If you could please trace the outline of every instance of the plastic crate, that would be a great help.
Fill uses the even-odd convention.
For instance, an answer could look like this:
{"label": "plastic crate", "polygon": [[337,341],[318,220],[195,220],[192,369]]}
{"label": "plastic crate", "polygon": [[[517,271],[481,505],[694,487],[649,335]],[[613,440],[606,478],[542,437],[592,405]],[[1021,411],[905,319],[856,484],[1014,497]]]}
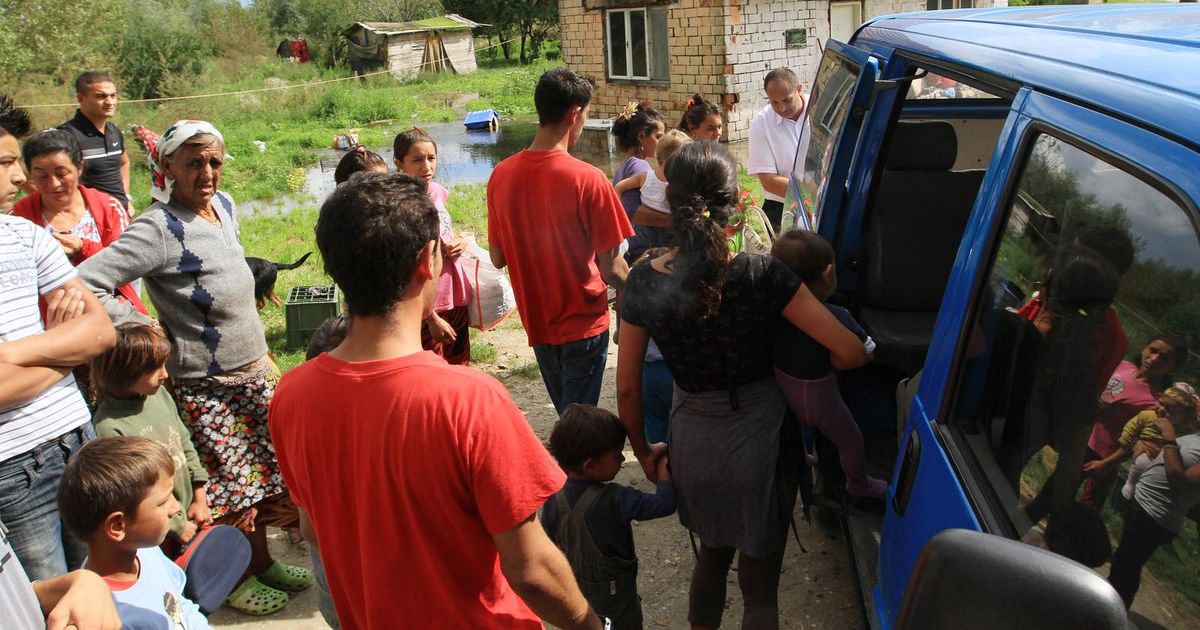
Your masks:
{"label": "plastic crate", "polygon": [[306,347],[313,332],[317,330],[327,318],[338,316],[340,308],[340,294],[336,285],[316,285],[291,287],[285,302],[286,330],[286,344],[289,349],[296,349]]}

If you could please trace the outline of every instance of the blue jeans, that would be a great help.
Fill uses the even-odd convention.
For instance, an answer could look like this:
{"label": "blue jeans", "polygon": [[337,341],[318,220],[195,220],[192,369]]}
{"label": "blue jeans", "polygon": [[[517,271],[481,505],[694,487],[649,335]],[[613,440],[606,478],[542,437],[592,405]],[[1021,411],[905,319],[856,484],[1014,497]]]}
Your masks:
{"label": "blue jeans", "polygon": [[566,407],[575,403],[596,405],[599,400],[609,345],[609,334],[607,330],[599,335],[559,345],[539,344],[533,347],[541,375],[557,413],[561,416]]}
{"label": "blue jeans", "polygon": [[664,360],[648,361],[644,363],[642,379],[643,397],[644,431],[646,439],[649,443],[667,442],[669,433],[668,429],[673,396],[673,378]]}
{"label": "blue jeans", "polygon": [[0,463],[0,520],[7,528],[10,545],[31,580],[49,579],[80,567],[87,553],[86,546],[64,528],[59,515],[57,500],[58,486],[68,461],[85,442],[96,437],[90,422],[44,443],[31,450]]}
{"label": "blue jeans", "polygon": [[325,623],[334,630],[340,630],[340,623],[335,610],[322,560],[317,552],[310,545],[309,554],[315,579],[318,609]]}

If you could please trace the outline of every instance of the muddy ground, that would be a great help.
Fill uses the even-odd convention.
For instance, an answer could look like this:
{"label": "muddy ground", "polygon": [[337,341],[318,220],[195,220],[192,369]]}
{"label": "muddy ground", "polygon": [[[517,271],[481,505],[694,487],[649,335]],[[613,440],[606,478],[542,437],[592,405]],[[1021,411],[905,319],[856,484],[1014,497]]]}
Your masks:
{"label": "muddy ground", "polygon": [[[846,550],[836,526],[822,525],[817,518],[810,525],[797,513],[798,534],[807,553],[801,552],[794,540],[789,540],[780,589],[781,626],[785,628],[843,630],[863,627]],[[693,559],[688,537],[675,516],[633,525],[640,562],[639,587],[642,597],[646,628],[686,628],[686,599]],[[518,322],[510,322],[481,338],[498,348],[496,363],[483,368],[501,377],[539,437],[546,441],[557,416],[533,365],[534,358]],[[315,593],[311,590],[295,595],[286,609],[267,618],[254,618],[224,607],[209,619],[214,627],[271,630],[304,630],[325,628],[316,607]],[[291,545],[279,530],[271,530],[271,544],[276,557],[291,564],[309,565],[305,544]],[[724,626],[732,628],[740,627],[741,600],[735,571],[730,573]],[[647,482],[631,452],[626,452],[626,461],[616,481],[653,492],[653,486]],[[611,345],[601,406],[615,411],[615,383],[616,345]]]}

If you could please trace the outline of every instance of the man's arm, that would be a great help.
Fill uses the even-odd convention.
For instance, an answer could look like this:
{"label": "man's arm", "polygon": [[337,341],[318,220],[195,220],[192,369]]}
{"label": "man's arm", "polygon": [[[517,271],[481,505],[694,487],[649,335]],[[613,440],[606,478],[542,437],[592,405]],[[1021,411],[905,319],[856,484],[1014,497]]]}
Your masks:
{"label": "man's arm", "polygon": [[667,213],[656,211],[644,205],[639,205],[631,217],[632,224],[655,227],[668,228],[672,227],[672,215]]}
{"label": "man's arm", "polygon": [[505,268],[507,263],[505,255],[499,244],[494,242],[489,242],[489,252],[492,265],[498,269],[502,269]]}
{"label": "man's arm", "polygon": [[599,271],[602,277],[607,284],[619,290],[623,288],[629,271],[628,265],[617,247],[607,251],[596,253],[596,260]]}
{"label": "man's arm", "polygon": [[124,189],[127,199],[131,199],[131,185],[130,162],[127,150],[126,151],[122,153],[122,159],[120,168],[121,176],[123,183]]}
{"label": "man's arm", "polygon": [[[42,333],[18,340],[0,344],[0,363],[26,367],[41,366],[72,366],[82,364],[113,346],[116,339],[113,326],[98,300],[78,278],[73,278],[47,297],[53,306],[58,291],[74,296],[82,303],[83,313]],[[54,318],[53,314],[48,311],[47,318]]]}
{"label": "man's arm", "polygon": [[579,589],[567,560],[547,536],[534,513],[510,530],[492,536],[499,554],[502,572],[514,590],[537,615],[548,623],[565,630],[603,628],[603,622],[590,607]]}
{"label": "man's arm", "polygon": [[59,382],[71,372],[71,368],[63,367],[24,367],[7,364],[0,364],[0,406],[7,407],[23,404],[32,400]]}
{"label": "man's arm", "polygon": [[69,627],[78,630],[116,630],[122,626],[107,585],[99,575],[90,571],[80,569],[64,575],[38,582],[32,586],[46,619],[47,630],[63,630]]}
{"label": "man's arm", "polygon": [[786,196],[789,180],[787,176],[768,173],[757,173],[756,175],[765,191],[781,197]]}

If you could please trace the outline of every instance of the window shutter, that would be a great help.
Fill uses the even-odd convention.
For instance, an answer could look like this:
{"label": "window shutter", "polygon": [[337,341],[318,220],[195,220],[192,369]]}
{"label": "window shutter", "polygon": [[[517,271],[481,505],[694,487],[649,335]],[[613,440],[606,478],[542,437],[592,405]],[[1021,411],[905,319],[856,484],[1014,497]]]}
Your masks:
{"label": "window shutter", "polygon": [[649,7],[648,11],[650,36],[649,41],[650,49],[649,53],[650,61],[650,78],[654,81],[669,81],[670,54],[669,29],[667,17],[668,7]]}

